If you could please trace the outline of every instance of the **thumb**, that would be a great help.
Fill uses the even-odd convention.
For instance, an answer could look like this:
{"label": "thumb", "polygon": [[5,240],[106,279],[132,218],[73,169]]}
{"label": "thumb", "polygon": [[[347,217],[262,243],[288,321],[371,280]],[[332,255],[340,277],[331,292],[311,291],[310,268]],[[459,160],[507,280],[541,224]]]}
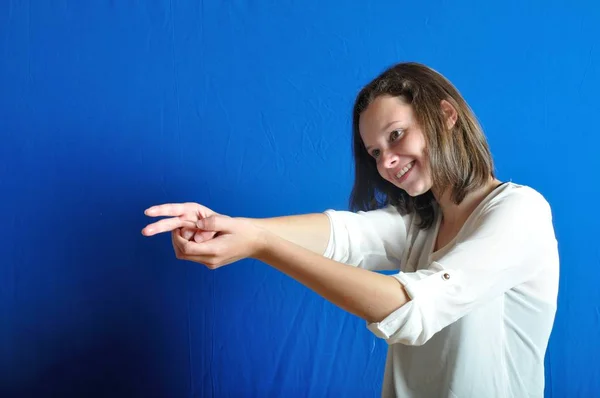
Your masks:
{"label": "thumb", "polygon": [[224,232],[229,232],[230,222],[229,217],[224,216],[220,215],[211,215],[211,216],[198,220],[197,227],[205,231]]}

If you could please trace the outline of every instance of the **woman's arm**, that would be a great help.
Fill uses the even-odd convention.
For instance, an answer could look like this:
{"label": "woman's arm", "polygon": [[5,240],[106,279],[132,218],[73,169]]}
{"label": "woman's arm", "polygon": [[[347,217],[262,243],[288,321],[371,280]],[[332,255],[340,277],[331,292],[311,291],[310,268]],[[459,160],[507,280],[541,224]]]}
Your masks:
{"label": "woman's arm", "polygon": [[[243,220],[250,221],[259,228],[267,230],[280,237],[318,254],[323,254],[328,245],[330,233],[330,223],[327,216],[323,213],[313,213],[309,214],[266,218],[242,218]],[[214,233],[198,232],[196,224],[199,220],[219,214],[208,208],[197,203],[187,202],[185,203],[170,203],[152,206],[145,210],[145,214],[151,217],[168,217],[147,225],[142,230],[143,235],[150,236],[182,228],[184,238],[198,242],[205,241],[213,238]]]}
{"label": "woman's arm", "polygon": [[409,300],[403,287],[395,278],[360,268],[348,266],[310,251],[267,230],[259,227],[250,219],[233,218],[220,215],[216,215],[198,221],[198,227],[205,231],[211,231],[217,234],[214,239],[199,243],[185,239],[177,229],[172,235],[173,244],[177,258],[204,264],[213,270],[244,258],[254,258],[270,265],[300,282],[337,306],[370,322],[380,321]]}
{"label": "woman's arm", "polygon": [[329,241],[330,231],[330,223],[328,217],[323,213],[309,213],[311,214],[296,215],[268,218],[240,218],[251,222],[260,228],[268,231],[272,234],[291,242],[314,253],[321,255],[325,252]]}
{"label": "woman's arm", "polygon": [[360,317],[370,323],[379,322],[410,300],[403,287],[397,279],[371,271],[346,265],[314,254],[271,233],[267,232],[262,239],[264,243],[254,257],[263,262],[270,265],[301,283],[332,303],[349,312]]}
{"label": "woman's arm", "polygon": [[[381,209],[365,212],[334,211],[328,210],[322,213],[314,213],[266,218],[238,218],[244,222],[250,223],[258,229],[265,230],[272,234],[310,251],[341,263],[375,271],[399,269],[405,246],[411,215],[401,216],[394,207],[388,206]],[[209,241],[215,237],[215,232],[203,230],[197,226],[197,221],[219,214],[206,207],[196,203],[169,203],[150,207],[144,213],[151,217],[169,217],[149,224],[141,230],[143,235],[148,236],[179,230],[179,234],[186,240],[198,243]]]}

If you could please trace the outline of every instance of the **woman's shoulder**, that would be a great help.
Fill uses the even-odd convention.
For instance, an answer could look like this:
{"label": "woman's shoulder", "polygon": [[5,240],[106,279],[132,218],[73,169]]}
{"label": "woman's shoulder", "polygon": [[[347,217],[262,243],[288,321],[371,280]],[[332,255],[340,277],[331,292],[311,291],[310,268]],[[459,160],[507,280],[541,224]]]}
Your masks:
{"label": "woman's shoulder", "polygon": [[495,205],[499,204],[514,206],[535,207],[540,206],[549,209],[550,205],[548,201],[541,192],[530,186],[509,181],[499,186],[489,197],[489,203]]}
{"label": "woman's shoulder", "polygon": [[525,227],[527,224],[536,223],[543,220],[552,220],[552,210],[549,202],[541,192],[530,186],[509,181],[496,188],[480,205],[475,212],[487,219],[502,223],[508,223],[516,227],[518,226]]}

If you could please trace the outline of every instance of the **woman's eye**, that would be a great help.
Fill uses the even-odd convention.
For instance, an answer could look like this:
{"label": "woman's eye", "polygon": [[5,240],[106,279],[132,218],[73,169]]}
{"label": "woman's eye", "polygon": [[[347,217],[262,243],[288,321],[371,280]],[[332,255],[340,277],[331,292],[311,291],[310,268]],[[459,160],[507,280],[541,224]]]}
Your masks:
{"label": "woman's eye", "polygon": [[377,158],[379,155],[380,151],[377,149],[376,149],[372,151],[371,154],[374,158]]}
{"label": "woman's eye", "polygon": [[390,136],[390,140],[393,141],[394,141],[399,138],[402,134],[403,133],[402,130],[395,130],[391,132]]}

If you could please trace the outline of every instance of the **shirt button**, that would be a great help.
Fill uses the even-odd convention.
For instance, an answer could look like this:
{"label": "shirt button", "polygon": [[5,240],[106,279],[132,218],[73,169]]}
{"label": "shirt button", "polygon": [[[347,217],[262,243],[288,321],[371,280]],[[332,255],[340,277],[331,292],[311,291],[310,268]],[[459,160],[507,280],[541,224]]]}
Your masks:
{"label": "shirt button", "polygon": [[448,280],[450,279],[450,275],[448,273],[444,273],[442,276],[442,277],[444,280]]}

